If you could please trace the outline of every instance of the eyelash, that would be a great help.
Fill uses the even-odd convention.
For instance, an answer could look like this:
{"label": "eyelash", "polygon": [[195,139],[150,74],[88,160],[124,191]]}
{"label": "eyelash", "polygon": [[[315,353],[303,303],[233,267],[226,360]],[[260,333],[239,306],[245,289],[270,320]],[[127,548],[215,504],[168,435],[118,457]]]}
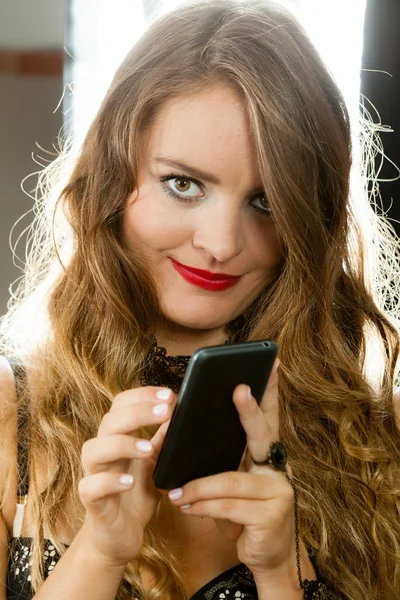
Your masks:
{"label": "eyelash", "polygon": [[[184,204],[190,204],[197,201],[201,198],[191,197],[187,197],[181,196],[173,191],[168,185],[163,185],[162,188],[165,193],[172,198]],[[171,174],[164,176],[160,179],[160,183],[164,183],[172,179],[184,179],[193,183],[202,188],[202,184],[197,180],[193,178],[180,174],[169,173]],[[271,209],[261,209],[252,205],[253,210],[265,216],[271,216]],[[252,199],[258,198],[260,196],[256,196]]]}

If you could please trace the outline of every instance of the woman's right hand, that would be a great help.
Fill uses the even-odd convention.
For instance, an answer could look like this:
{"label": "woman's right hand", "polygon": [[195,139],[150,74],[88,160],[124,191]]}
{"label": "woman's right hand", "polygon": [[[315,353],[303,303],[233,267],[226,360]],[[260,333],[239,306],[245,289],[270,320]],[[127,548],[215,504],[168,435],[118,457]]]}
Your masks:
{"label": "woman's right hand", "polygon": [[[78,489],[81,500],[86,510],[85,521],[79,533],[81,540],[83,535],[85,546],[98,555],[107,565],[124,566],[138,555],[143,544],[144,528],[151,518],[161,497],[161,493],[155,488],[152,479],[152,473],[168,427],[176,397],[172,391],[165,388],[147,386],[125,391],[115,397],[110,411],[103,417],[96,437],[85,442],[82,448],[82,460],[85,476],[79,483]],[[139,440],[135,435],[136,430],[142,427],[160,425],[151,441]],[[147,446],[151,448],[145,453],[139,449]],[[133,477],[133,483],[128,481]]]}

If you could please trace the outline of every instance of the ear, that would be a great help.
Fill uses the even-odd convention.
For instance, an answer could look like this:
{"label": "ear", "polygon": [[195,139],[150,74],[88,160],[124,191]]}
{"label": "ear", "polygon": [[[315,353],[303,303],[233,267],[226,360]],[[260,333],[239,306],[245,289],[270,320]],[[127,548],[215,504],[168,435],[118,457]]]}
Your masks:
{"label": "ear", "polygon": [[139,193],[138,188],[135,188],[128,197],[125,204],[126,208],[127,208],[132,204],[134,203],[137,198]]}

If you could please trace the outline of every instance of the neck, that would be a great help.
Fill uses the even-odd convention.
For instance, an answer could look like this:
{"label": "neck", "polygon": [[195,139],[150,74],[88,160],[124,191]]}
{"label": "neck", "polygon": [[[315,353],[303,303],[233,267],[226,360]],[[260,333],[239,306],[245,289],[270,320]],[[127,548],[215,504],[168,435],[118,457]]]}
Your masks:
{"label": "neck", "polygon": [[156,333],[157,345],[166,348],[167,354],[173,356],[181,355],[188,356],[193,354],[200,347],[223,344],[229,336],[229,332],[227,327],[224,326],[220,328],[209,330],[195,330],[175,327],[161,329]]}
{"label": "neck", "polygon": [[172,505],[163,491],[157,513],[153,518],[153,523],[181,564],[186,564],[194,560],[199,566],[199,548],[205,556],[213,554],[213,548],[218,549],[219,559],[214,556],[214,560],[222,560],[221,572],[239,563],[237,555],[236,541],[230,540],[222,534],[215,520],[210,517],[198,517],[186,515],[175,506]]}

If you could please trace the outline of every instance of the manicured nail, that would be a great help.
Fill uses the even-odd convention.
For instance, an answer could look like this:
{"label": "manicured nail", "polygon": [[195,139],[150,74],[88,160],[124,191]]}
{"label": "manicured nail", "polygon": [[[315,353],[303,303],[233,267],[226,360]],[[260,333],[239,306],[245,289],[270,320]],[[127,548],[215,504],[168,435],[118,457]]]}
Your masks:
{"label": "manicured nail", "polygon": [[146,453],[150,452],[152,450],[153,446],[151,442],[147,440],[140,440],[136,442],[135,446],[138,451]]}
{"label": "manicured nail", "polygon": [[126,474],[119,477],[119,482],[123,485],[127,486],[131,486],[133,484],[134,478],[133,476],[129,474]]}
{"label": "manicured nail", "polygon": [[183,492],[182,488],[177,488],[168,492],[168,495],[171,500],[176,500],[183,496]]}
{"label": "manicured nail", "polygon": [[187,509],[191,507],[191,504],[186,504],[184,505],[183,505],[179,508],[183,509]]}
{"label": "manicured nail", "polygon": [[252,394],[250,386],[248,386],[247,395],[248,400],[251,400],[252,398]]}
{"label": "manicured nail", "polygon": [[155,415],[159,416],[167,414],[169,407],[169,405],[165,403],[162,403],[152,407],[152,411]]}
{"label": "manicured nail", "polygon": [[278,359],[276,359],[277,363],[276,361],[275,372],[277,372],[278,371],[280,363],[280,360]]}
{"label": "manicured nail", "polygon": [[167,400],[170,398],[171,394],[171,390],[167,388],[163,388],[163,389],[158,390],[155,395],[157,399],[162,400]]}

